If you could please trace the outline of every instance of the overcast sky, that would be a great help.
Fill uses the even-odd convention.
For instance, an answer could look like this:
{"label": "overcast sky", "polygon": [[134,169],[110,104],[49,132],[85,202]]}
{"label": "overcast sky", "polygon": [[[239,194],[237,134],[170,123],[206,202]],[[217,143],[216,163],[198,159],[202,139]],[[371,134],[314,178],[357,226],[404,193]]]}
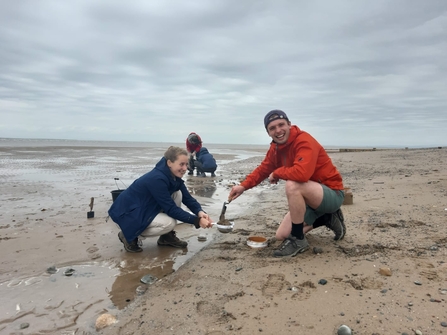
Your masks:
{"label": "overcast sky", "polygon": [[287,113],[292,123],[309,132],[322,144],[328,146],[447,146],[447,0],[357,1],[334,0],[316,1],[209,0],[77,1],[5,0],[0,2],[0,137],[100,140],[183,142],[191,130],[200,133],[205,143],[265,144],[270,140],[264,129],[263,118],[270,109],[282,109]]}

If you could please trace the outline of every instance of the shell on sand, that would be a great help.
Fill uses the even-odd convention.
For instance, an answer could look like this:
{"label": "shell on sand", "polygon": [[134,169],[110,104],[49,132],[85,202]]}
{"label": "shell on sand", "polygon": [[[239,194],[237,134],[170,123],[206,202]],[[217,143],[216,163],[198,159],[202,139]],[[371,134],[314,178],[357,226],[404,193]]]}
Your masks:
{"label": "shell on sand", "polygon": [[388,267],[382,267],[379,269],[379,273],[384,276],[391,276],[392,274],[392,272],[390,268]]}
{"label": "shell on sand", "polygon": [[116,317],[110,314],[106,313],[107,314],[103,314],[98,317],[95,324],[96,330],[100,330],[103,329],[108,326],[117,322],[117,321]]}

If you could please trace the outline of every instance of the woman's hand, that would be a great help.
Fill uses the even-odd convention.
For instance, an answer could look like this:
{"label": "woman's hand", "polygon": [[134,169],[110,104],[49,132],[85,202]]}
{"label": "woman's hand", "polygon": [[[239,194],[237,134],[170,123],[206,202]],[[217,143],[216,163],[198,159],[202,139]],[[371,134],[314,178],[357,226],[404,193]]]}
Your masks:
{"label": "woman's hand", "polygon": [[211,228],[212,226],[212,221],[208,214],[202,211],[198,213],[198,215],[200,218],[199,224],[201,228]]}

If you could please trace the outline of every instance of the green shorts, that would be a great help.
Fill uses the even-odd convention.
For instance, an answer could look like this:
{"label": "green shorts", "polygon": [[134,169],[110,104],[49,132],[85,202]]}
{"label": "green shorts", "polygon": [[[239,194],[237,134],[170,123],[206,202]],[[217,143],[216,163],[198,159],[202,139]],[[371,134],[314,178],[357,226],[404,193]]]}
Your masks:
{"label": "green shorts", "polygon": [[338,210],[341,206],[344,200],[344,191],[340,190],[333,190],[322,184],[323,190],[323,200],[318,208],[314,209],[306,205],[306,211],[304,219],[305,224],[312,226],[316,219],[323,215],[327,213],[332,213]]}

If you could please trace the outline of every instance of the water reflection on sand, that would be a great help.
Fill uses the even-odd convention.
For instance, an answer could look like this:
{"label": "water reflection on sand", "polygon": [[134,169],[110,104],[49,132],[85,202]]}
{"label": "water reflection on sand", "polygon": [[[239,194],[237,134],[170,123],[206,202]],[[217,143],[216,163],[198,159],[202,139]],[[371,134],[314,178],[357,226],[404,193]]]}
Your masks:
{"label": "water reflection on sand", "polygon": [[[24,334],[31,333],[62,331],[67,334],[77,329],[92,330],[94,318],[105,310],[124,309],[137,298],[136,290],[141,284],[140,279],[148,274],[161,279],[175,271],[191,257],[219,236],[217,229],[197,230],[188,224],[179,224],[177,230],[182,237],[188,241],[188,247],[184,249],[157,246],[155,237],[143,240],[143,253],[131,254],[124,252],[115,235],[108,237],[114,242],[115,259],[80,263],[48,264],[42,254],[41,264],[32,264],[43,270],[31,277],[12,270],[7,273],[0,274],[0,332],[13,333],[23,324],[28,323],[30,328],[21,330]],[[116,188],[114,177],[127,185],[152,168],[166,150],[167,145],[140,143],[131,145],[127,143],[42,140],[16,140],[0,139],[0,175],[4,181],[0,200],[3,205],[0,217],[8,229],[19,227],[33,232],[33,225],[49,225],[48,231],[53,233],[54,227],[75,220],[73,229],[95,229],[90,222],[85,222],[85,211],[81,209],[83,220],[77,218],[82,203],[94,196],[105,209],[111,202],[110,191]],[[236,181],[224,176],[227,169],[232,169],[231,163],[263,154],[259,148],[236,146],[208,145],[218,161],[217,177],[200,178],[193,176],[184,176],[188,190],[200,201],[215,221],[228,194],[228,185]],[[101,250],[88,248],[92,259],[101,259]],[[56,273],[50,274],[44,270],[52,264],[58,269]],[[241,208],[233,203],[229,215],[235,215]],[[60,234],[60,248],[70,248]],[[109,231],[101,232],[92,230],[92,235],[109,235]],[[71,208],[75,209],[75,217],[66,217]],[[75,270],[71,276],[63,275],[67,269]],[[27,189],[26,194],[15,192],[21,187]],[[206,236],[206,241],[198,241],[198,234]],[[95,220],[101,215],[96,207],[97,212]]]}

